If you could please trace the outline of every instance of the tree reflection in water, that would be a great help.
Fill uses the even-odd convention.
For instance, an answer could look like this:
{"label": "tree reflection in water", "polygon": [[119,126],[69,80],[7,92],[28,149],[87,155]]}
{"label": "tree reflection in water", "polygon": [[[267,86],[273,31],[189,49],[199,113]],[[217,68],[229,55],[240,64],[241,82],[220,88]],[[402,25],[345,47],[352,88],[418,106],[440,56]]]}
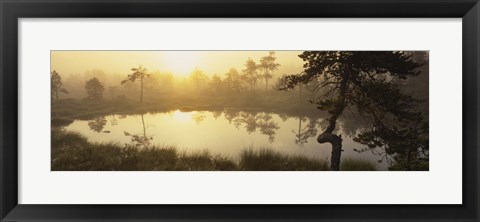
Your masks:
{"label": "tree reflection in water", "polygon": [[215,119],[219,119],[217,118],[220,117],[222,113],[222,111],[212,111],[212,115]]}
{"label": "tree reflection in water", "polygon": [[[297,117],[298,121],[298,127],[297,131],[293,130],[292,131],[295,135],[295,143],[301,145],[307,143],[308,139],[312,137],[315,137],[318,131],[317,127],[321,126],[320,125],[320,121],[318,119],[308,118],[304,116],[300,117]],[[302,123],[307,123],[308,120],[308,124],[304,127],[302,127]]]}
{"label": "tree reflection in water", "polygon": [[106,118],[102,116],[103,117],[98,117],[93,119],[93,120],[88,121],[88,125],[91,130],[98,133],[102,132],[107,122]]}
{"label": "tree reflection in water", "polygon": [[[223,114],[228,123],[239,129],[242,125],[249,134],[259,131],[260,134],[267,136],[270,143],[274,143],[276,134],[280,127],[273,117],[273,113],[263,112],[250,112],[230,109],[226,109],[223,111],[212,112],[212,114],[216,119]],[[322,119],[318,118],[312,118],[305,116],[292,116],[283,113],[281,114],[277,114],[280,118],[284,122],[291,118],[298,119],[298,128],[292,130],[295,136],[294,140],[295,144],[302,145],[307,143],[309,139],[316,136],[321,128]],[[143,129],[143,133],[135,134],[125,131],[123,135],[130,137],[132,144],[137,147],[148,147],[153,139],[152,136],[147,136],[145,119],[143,114],[140,114]],[[350,116],[345,116],[341,124],[348,127],[342,127],[343,131],[353,138],[359,129],[360,123],[356,121]],[[101,133],[107,123],[106,117],[98,117],[88,122],[88,125],[93,132]],[[197,112],[192,115],[192,120],[198,125],[207,118],[207,114],[204,112]],[[125,119],[127,115],[113,114],[110,123],[112,127],[118,125],[118,120]],[[343,129],[343,128],[347,128],[348,130]]]}
{"label": "tree reflection in water", "polygon": [[257,128],[261,134],[267,136],[270,143],[274,143],[276,132],[280,128],[273,118],[272,114],[264,112],[248,112],[231,110],[225,109],[225,118],[230,124],[234,125],[238,129],[243,125],[245,129],[249,134],[257,131]]}
{"label": "tree reflection in water", "polygon": [[115,126],[118,125],[118,120],[116,118],[115,114],[112,114],[112,118],[110,122],[111,122],[111,126]]}
{"label": "tree reflection in water", "polygon": [[239,115],[241,115],[243,123],[245,124],[245,128],[246,130],[249,134],[255,132],[258,126],[257,121],[257,114],[253,113],[249,113],[243,112]]}
{"label": "tree reflection in water", "polygon": [[275,138],[276,131],[280,128],[277,123],[273,121],[273,118],[271,114],[263,113],[259,113],[258,116],[258,120],[257,124],[262,134],[268,136],[270,143],[273,143]]}
{"label": "tree reflection in water", "polygon": [[241,115],[239,111],[237,111],[229,109],[225,109],[224,114],[225,112],[225,119],[228,120],[229,124],[233,124],[235,127],[235,128],[239,129],[243,121]]}
{"label": "tree reflection in water", "polygon": [[143,134],[132,134],[126,131],[124,133],[125,136],[131,137],[131,142],[133,145],[134,146],[138,148],[146,148],[150,145],[153,138],[152,136],[147,136],[146,132],[146,128],[145,124],[144,115],[142,114],[140,114],[142,122],[143,130]]}
{"label": "tree reflection in water", "polygon": [[205,112],[198,112],[192,115],[192,119],[194,120],[197,125],[198,125],[203,121],[204,121],[206,117]]}

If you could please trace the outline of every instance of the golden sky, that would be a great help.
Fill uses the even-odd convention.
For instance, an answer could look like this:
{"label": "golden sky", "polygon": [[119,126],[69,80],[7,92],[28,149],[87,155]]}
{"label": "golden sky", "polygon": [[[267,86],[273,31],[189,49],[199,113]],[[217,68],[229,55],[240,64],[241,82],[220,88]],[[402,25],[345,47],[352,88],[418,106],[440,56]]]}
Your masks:
{"label": "golden sky", "polygon": [[[246,59],[251,58],[258,62],[261,57],[268,55],[268,51],[51,51],[51,69],[56,71],[62,75],[82,73],[88,70],[97,69],[103,70],[107,74],[123,74],[129,73],[131,68],[142,65],[150,71],[170,72],[175,75],[180,76],[188,76],[196,67],[202,70],[208,75],[216,74],[221,75],[225,74],[230,68],[243,69]],[[296,73],[302,70],[303,61],[298,56],[302,51],[276,51],[277,62],[281,64],[276,74],[282,75]]]}

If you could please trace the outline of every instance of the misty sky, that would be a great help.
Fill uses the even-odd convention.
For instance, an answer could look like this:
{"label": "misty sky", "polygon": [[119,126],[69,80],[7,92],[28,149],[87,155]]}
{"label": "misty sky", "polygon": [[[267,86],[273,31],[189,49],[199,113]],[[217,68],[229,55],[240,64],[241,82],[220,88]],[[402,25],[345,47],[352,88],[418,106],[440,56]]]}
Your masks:
{"label": "misty sky", "polygon": [[[62,75],[75,74],[83,73],[88,70],[97,69],[103,70],[106,74],[123,74],[129,73],[131,68],[142,65],[151,71],[170,72],[175,75],[181,77],[189,75],[196,68],[202,69],[208,75],[223,75],[232,67],[240,70],[244,68],[245,61],[250,57],[257,62],[264,56],[268,55],[268,51],[51,51],[51,69],[56,71]],[[302,51],[276,51],[277,62],[281,64],[278,71],[274,72],[278,75],[297,73],[302,70],[303,61],[298,56]]]}

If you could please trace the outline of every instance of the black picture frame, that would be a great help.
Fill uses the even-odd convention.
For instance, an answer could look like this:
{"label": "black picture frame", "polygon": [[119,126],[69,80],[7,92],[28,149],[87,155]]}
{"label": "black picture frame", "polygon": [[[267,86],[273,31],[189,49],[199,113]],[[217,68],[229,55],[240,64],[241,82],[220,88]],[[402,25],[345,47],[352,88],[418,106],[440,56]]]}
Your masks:
{"label": "black picture frame", "polygon": [[[188,221],[193,220],[216,221],[375,221],[479,221],[479,142],[478,138],[479,114],[479,52],[480,5],[477,0],[329,0],[145,0],[141,1],[129,0],[110,1],[78,0],[0,0],[1,57],[0,62],[1,71],[0,80],[1,85],[0,96],[0,179],[0,217],[2,221],[145,221],[149,220],[168,221]],[[32,205],[18,204],[18,74],[18,18],[79,18],[99,18],[144,17],[209,17],[216,18],[239,17],[272,18],[354,17],[385,18],[462,18],[463,52],[462,79],[463,107],[463,204],[459,205]]]}

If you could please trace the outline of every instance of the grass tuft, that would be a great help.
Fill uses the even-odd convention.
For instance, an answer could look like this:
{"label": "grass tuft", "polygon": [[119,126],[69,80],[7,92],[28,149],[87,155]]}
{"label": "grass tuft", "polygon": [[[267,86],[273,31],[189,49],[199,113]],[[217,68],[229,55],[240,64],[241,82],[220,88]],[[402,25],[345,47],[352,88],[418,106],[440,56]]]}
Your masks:
{"label": "grass tuft", "polygon": [[303,171],[324,170],[328,170],[328,165],[326,161],[322,160],[315,160],[304,157],[299,155],[293,156],[288,156],[279,152],[275,151],[271,149],[260,149],[256,150],[249,148],[251,149],[245,149],[241,152],[240,156],[239,167],[241,170],[252,171],[277,171],[281,170],[286,171]]}
{"label": "grass tuft", "polygon": [[367,160],[361,159],[346,158],[341,161],[340,170],[345,171],[373,171],[377,170],[375,165],[376,164],[372,162]]}

